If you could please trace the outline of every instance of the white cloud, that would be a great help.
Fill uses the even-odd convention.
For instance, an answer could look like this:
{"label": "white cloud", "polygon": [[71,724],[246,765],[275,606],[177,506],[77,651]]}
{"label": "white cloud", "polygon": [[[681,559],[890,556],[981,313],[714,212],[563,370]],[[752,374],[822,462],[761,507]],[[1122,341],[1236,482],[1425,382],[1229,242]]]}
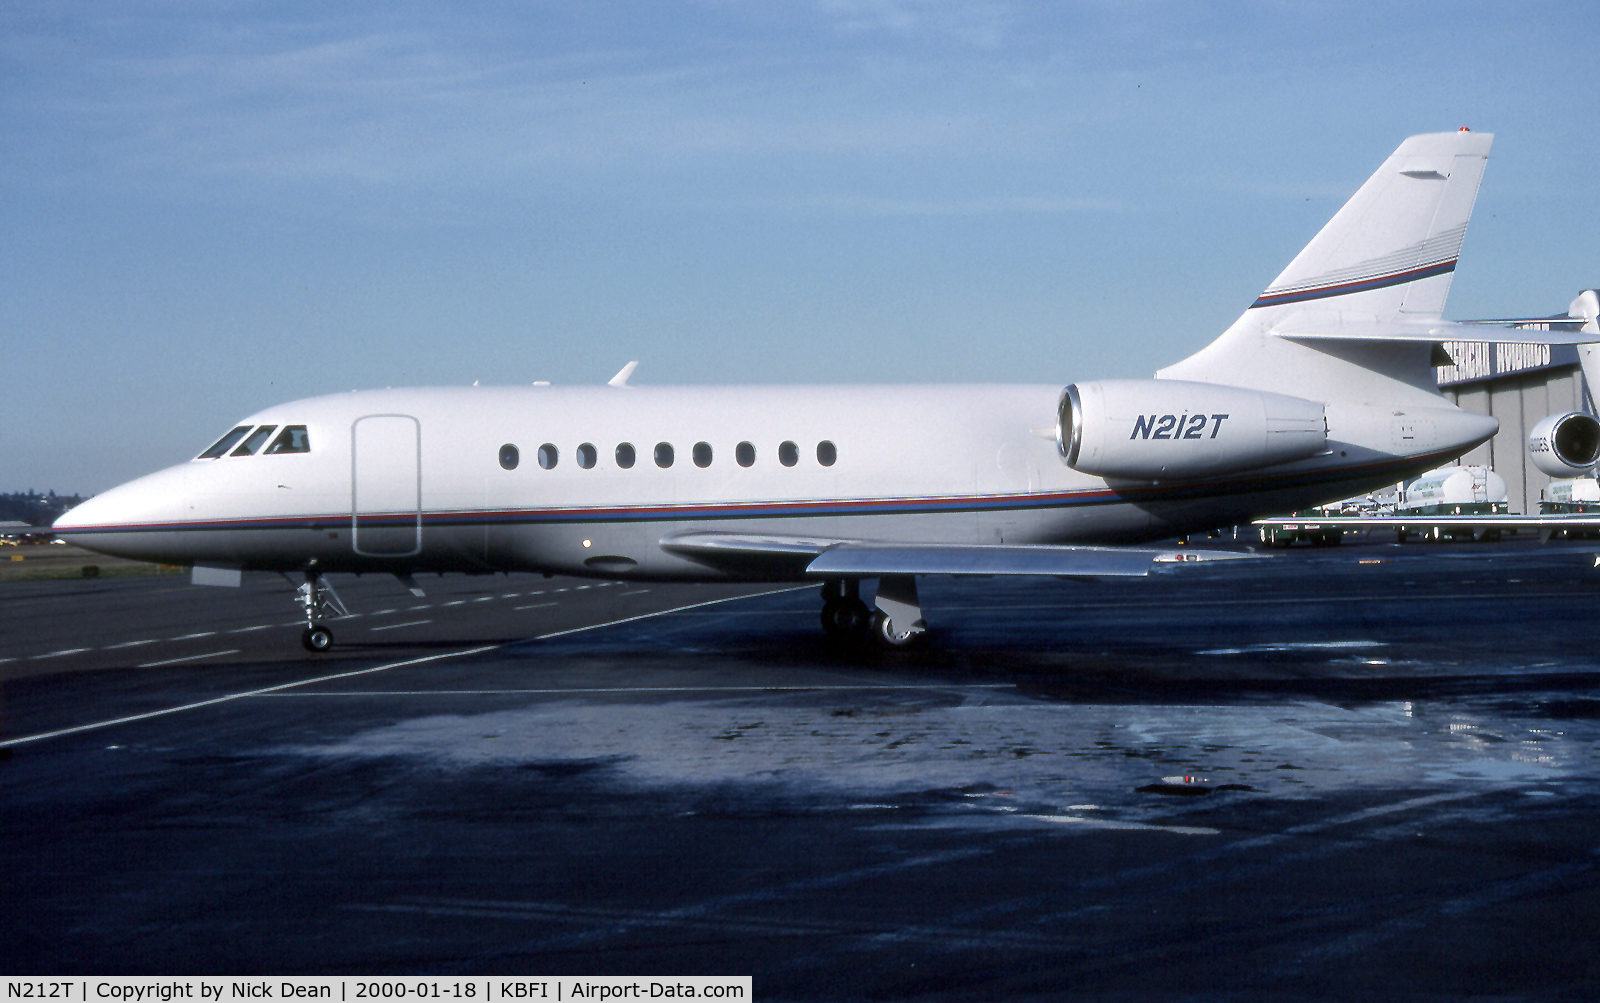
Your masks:
{"label": "white cloud", "polygon": [[[12,184],[107,184],[115,187],[214,186],[205,193],[221,198],[264,185],[424,186],[456,192],[564,182],[600,171],[635,177],[678,170],[760,171],[781,157],[793,173],[843,159],[924,158],[930,163],[1035,156],[1055,145],[1064,127],[1118,113],[1104,83],[1083,75],[1068,61],[1008,33],[1014,17],[1008,6],[877,0],[827,0],[817,15],[816,45],[794,43],[771,23],[752,24],[716,6],[708,30],[682,24],[653,39],[645,26],[621,32],[538,30],[545,8],[499,38],[492,23],[414,18],[394,24],[379,15],[270,22],[264,9],[248,8],[227,18],[141,24],[134,18],[70,32],[29,27],[5,43],[22,84],[4,98],[3,145],[28,151],[32,175],[12,175]],[[919,49],[905,38],[954,39],[959,51]],[[862,32],[889,36],[870,43],[838,40]]]}
{"label": "white cloud", "polygon": [[1006,42],[1017,20],[1011,5],[988,2],[951,2],[946,0],[822,0],[818,9],[843,33],[886,33],[901,39],[914,39],[938,42],[947,41],[982,49],[998,49]]}
{"label": "white cloud", "polygon": [[1081,198],[1050,196],[1005,195],[970,198],[898,198],[881,196],[841,194],[809,197],[779,203],[753,204],[757,208],[780,209],[798,204],[808,209],[817,209],[852,215],[875,216],[972,216],[1002,214],[1029,214],[1050,215],[1084,213],[1113,213],[1125,211],[1125,206],[1116,199]]}

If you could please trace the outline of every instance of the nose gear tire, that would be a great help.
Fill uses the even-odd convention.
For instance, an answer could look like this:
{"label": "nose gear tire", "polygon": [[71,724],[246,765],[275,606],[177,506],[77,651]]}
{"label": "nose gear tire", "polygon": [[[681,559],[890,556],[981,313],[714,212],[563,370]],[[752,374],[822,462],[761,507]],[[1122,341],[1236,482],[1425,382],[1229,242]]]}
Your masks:
{"label": "nose gear tire", "polygon": [[315,653],[325,653],[333,647],[333,634],[326,626],[317,625],[306,628],[302,635],[302,643],[306,650]]}

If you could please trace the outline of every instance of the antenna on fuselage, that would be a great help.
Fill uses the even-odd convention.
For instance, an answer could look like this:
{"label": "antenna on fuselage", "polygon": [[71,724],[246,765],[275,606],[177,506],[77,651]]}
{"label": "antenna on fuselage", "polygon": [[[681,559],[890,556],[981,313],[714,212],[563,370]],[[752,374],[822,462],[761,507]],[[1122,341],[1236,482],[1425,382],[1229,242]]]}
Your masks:
{"label": "antenna on fuselage", "polygon": [[639,364],[638,360],[633,360],[628,362],[612,379],[608,381],[608,385],[614,387],[626,387],[631,376]]}

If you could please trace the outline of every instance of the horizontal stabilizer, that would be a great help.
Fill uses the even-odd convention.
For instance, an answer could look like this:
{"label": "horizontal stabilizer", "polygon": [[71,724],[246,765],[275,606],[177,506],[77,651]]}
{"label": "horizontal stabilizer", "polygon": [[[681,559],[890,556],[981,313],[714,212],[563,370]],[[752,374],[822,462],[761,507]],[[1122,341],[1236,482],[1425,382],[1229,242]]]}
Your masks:
{"label": "horizontal stabilizer", "polygon": [[1542,330],[1487,323],[1465,323],[1438,320],[1411,324],[1393,321],[1322,321],[1292,317],[1272,328],[1270,333],[1278,337],[1294,340],[1327,340],[1430,343],[1456,341],[1556,345],[1576,345],[1594,342],[1596,335],[1578,330]]}

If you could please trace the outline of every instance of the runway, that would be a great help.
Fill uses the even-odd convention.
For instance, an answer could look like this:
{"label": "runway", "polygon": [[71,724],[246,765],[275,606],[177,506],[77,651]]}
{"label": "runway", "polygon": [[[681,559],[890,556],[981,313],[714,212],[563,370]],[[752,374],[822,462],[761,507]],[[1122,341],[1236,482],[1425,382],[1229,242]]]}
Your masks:
{"label": "runway", "polygon": [[1594,999],[1600,968],[1590,933],[1600,921],[1600,673],[1591,639],[1600,581],[1591,544],[1298,548],[1264,561],[1181,567],[1135,582],[924,579],[930,643],[913,653],[859,654],[822,638],[815,591],[615,585],[544,578],[424,579],[425,600],[378,578],[334,582],[358,618],[334,625],[343,647],[332,659],[300,652],[287,584],[264,576],[239,590],[195,589],[171,579],[5,584],[0,699],[0,831],[10,852],[0,966],[35,973],[747,974],[761,999],[1124,998],[1128,999]]}

